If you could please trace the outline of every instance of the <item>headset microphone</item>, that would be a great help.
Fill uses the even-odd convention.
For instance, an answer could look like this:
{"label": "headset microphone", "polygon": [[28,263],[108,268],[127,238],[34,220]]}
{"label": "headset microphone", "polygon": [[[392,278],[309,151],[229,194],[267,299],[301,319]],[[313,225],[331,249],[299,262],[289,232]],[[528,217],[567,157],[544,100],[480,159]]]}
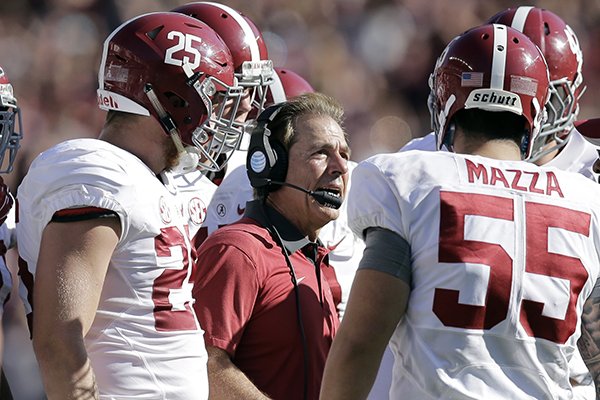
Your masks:
{"label": "headset microphone", "polygon": [[296,185],[285,182],[275,181],[269,180],[269,184],[287,186],[303,192],[309,195],[315,199],[318,203],[324,206],[335,209],[339,209],[342,204],[342,199],[324,190],[311,191]]}

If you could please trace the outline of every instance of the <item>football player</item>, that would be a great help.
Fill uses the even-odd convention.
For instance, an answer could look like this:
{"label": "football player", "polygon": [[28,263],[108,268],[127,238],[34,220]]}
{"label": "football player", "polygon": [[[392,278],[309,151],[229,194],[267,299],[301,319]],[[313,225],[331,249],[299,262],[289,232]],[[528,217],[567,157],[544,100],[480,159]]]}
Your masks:
{"label": "football player", "polygon": [[192,2],[176,8],[171,11],[184,14],[202,21],[215,30],[230,50],[237,84],[244,89],[243,96],[229,102],[223,110],[225,116],[235,115],[234,125],[239,141],[235,143],[235,150],[224,153],[219,157],[220,169],[210,170],[202,168],[174,175],[174,180],[180,192],[195,204],[201,216],[202,229],[198,224],[191,227],[199,230],[190,232],[195,239],[196,247],[206,238],[207,229],[205,220],[208,205],[218,186],[226,175],[237,166],[245,163],[245,150],[242,154],[236,150],[247,149],[249,134],[245,134],[249,112],[257,115],[264,109],[267,89],[273,81],[273,70],[272,61],[268,59],[268,52],[262,34],[250,18],[226,5],[212,2]]}
{"label": "football player", "polygon": [[[597,181],[599,176],[591,168],[597,157],[597,147],[585,141],[574,125],[579,112],[579,101],[585,89],[582,72],[583,56],[578,39],[572,28],[554,13],[546,9],[528,6],[507,9],[491,17],[486,23],[498,23],[510,26],[524,33],[541,49],[548,65],[550,77],[550,99],[546,106],[547,118],[534,145],[534,149],[528,161],[534,162],[538,165],[554,166],[560,169],[577,172]],[[424,137],[414,139],[402,148],[401,151],[416,150],[435,150],[435,134],[433,132]]]}
{"label": "football player", "polygon": [[[505,9],[492,17],[486,22],[504,24],[523,32],[540,48],[548,64],[550,79],[550,98],[546,106],[547,119],[542,126],[540,134],[533,145],[533,151],[528,160],[538,165],[553,166],[563,170],[577,172],[597,182],[600,175],[593,167],[598,157],[598,147],[586,141],[574,124],[580,109],[579,101],[585,89],[582,76],[583,56],[578,39],[572,28],[554,13],[546,9],[528,6]],[[594,390],[593,380],[577,354],[572,360],[572,379],[579,383],[578,390],[590,392]],[[435,150],[435,136],[433,132],[422,138],[414,139],[400,150]]]}
{"label": "football player", "polygon": [[[579,174],[541,167],[520,160],[531,157],[542,122],[549,84],[548,71],[541,51],[524,34],[506,25],[492,24],[471,29],[451,42],[438,59],[432,77],[432,110],[437,149],[445,146],[450,152],[407,152],[374,156],[356,167],[348,205],[350,224],[356,233],[364,235],[367,246],[354,282],[345,317],[333,344],[325,371],[321,395],[323,399],[346,399],[365,398],[373,381],[382,354],[390,339],[395,358],[390,398],[573,398],[569,361],[576,352],[584,307],[595,307],[597,292],[593,292],[600,270],[600,187]],[[582,329],[596,335],[592,323],[584,318]]]}
{"label": "football player", "polygon": [[[256,25],[249,17],[226,5],[213,2],[192,2],[176,8],[171,11],[182,13],[198,19],[205,23],[216,31],[231,51],[238,85],[245,89],[241,102],[234,108],[225,110],[226,113],[236,113],[236,122],[239,129],[245,131],[251,115],[256,116],[264,109],[268,87],[274,82],[274,74],[273,63],[269,58],[267,48],[261,32]],[[218,186],[228,173],[237,166],[245,164],[245,153],[239,153],[234,151],[227,155],[228,160],[224,162],[222,170],[210,172],[206,175]],[[241,142],[238,147],[247,151],[249,134],[241,135]]]}
{"label": "football player", "polygon": [[594,174],[591,167],[597,157],[597,148],[586,141],[574,125],[580,110],[579,101],[585,89],[582,72],[583,56],[578,39],[572,28],[553,12],[542,8],[527,6],[506,9],[490,18],[488,23],[500,23],[518,29],[528,36],[542,51],[548,65],[550,77],[550,98],[546,106],[547,118],[535,142],[532,154],[528,160],[539,165],[554,166],[560,169],[578,172],[597,181],[598,175]]}
{"label": "football player", "polygon": [[209,170],[219,170],[218,155],[232,150],[232,143],[237,143],[233,118],[225,119],[223,111],[227,104],[238,102],[243,90],[235,84],[232,55],[220,37],[207,25],[182,13],[160,13],[143,14],[125,22],[105,39],[99,72],[98,102],[101,109],[108,110],[107,118],[98,139],[72,139],[59,144],[42,153],[35,159],[18,190],[19,210],[18,242],[20,254],[27,268],[26,282],[33,283],[33,345],[48,397],[52,399],[83,398],[135,398],[204,399],[208,398],[207,355],[203,343],[203,334],[193,310],[190,278],[195,267],[195,248],[191,245],[190,226],[198,225],[202,215],[196,203],[183,201],[167,171],[173,168],[192,170],[200,166]]}
{"label": "football player", "polygon": [[[21,113],[14,95],[13,88],[3,68],[0,66],[0,173],[8,173],[12,171],[15,159],[22,137]],[[16,245],[15,214],[14,200],[1,176],[0,178],[0,322],[1,322],[5,304],[9,299],[12,288],[12,280],[11,273],[6,264],[5,256],[8,249],[12,248]],[[9,395],[10,391],[4,379],[4,374],[2,370],[2,386],[0,390],[0,397]],[[2,355],[3,339],[2,331],[0,327],[0,370],[2,366]]]}

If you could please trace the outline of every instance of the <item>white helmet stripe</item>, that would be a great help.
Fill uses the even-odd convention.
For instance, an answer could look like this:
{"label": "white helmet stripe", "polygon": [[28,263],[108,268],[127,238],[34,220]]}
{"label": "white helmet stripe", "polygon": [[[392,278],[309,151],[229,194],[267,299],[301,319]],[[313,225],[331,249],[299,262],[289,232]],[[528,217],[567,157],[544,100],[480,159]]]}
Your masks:
{"label": "white helmet stripe", "polygon": [[210,4],[221,9],[225,11],[239,24],[242,29],[244,33],[245,41],[248,45],[250,50],[251,56],[251,61],[255,62],[261,60],[260,55],[260,51],[253,31],[250,25],[244,17],[237,11],[223,4],[211,2],[206,2],[206,4]]}
{"label": "white helmet stripe", "polygon": [[274,82],[268,87],[271,92],[274,104],[283,102],[287,100],[284,88],[279,76],[276,72],[274,75],[273,73]]}
{"label": "white helmet stripe", "polygon": [[512,22],[511,27],[523,33],[524,26],[528,16],[530,12],[533,8],[532,6],[522,6],[517,8],[513,17],[513,21]]}
{"label": "white helmet stripe", "polygon": [[507,30],[505,25],[494,24],[494,37],[493,54],[491,76],[490,88],[503,90],[504,88],[505,71],[507,50]]}

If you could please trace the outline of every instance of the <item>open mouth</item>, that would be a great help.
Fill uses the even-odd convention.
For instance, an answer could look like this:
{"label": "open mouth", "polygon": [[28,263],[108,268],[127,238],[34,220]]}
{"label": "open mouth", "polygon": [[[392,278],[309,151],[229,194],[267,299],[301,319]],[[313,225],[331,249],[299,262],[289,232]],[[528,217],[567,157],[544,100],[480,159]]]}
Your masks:
{"label": "open mouth", "polygon": [[[332,199],[336,199],[341,202],[341,193],[340,189],[334,188],[318,187],[320,188],[317,188],[316,192],[320,192],[326,194],[326,196],[332,198]],[[327,207],[336,209],[339,208],[339,204],[336,206],[333,204],[329,202],[322,202],[324,203],[319,202],[323,205]],[[335,204],[337,201],[333,200]]]}
{"label": "open mouth", "polygon": [[322,191],[339,198],[341,195],[340,189],[334,188],[319,187],[317,190]]}

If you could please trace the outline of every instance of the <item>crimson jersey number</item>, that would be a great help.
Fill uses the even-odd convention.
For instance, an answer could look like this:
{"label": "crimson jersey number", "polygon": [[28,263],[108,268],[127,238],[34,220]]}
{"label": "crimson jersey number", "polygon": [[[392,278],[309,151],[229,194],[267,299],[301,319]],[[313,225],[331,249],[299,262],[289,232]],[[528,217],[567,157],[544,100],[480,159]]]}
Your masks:
{"label": "crimson jersey number", "polygon": [[196,318],[191,308],[191,291],[190,274],[196,252],[194,247],[189,245],[183,233],[176,227],[161,228],[161,234],[155,237],[155,248],[159,265],[166,267],[159,277],[154,280],[152,296],[154,305],[155,328],[159,331],[197,330]]}
{"label": "crimson jersey number", "polygon": [[[512,287],[514,259],[498,244],[465,239],[465,216],[479,216],[515,222],[513,199],[482,194],[441,192],[439,263],[470,263],[489,266],[490,272],[484,306],[459,303],[459,290],[436,288],[434,293],[433,312],[445,326],[472,329],[491,329],[508,317],[511,290],[518,290]],[[588,236],[590,224],[590,214],[557,206],[529,202],[525,202],[525,273],[569,281],[569,298],[564,320],[542,315],[544,303],[523,298],[520,304],[519,321],[529,336],[564,344],[576,329],[577,323],[576,303],[579,295],[588,277],[588,273],[581,261],[577,258],[549,252],[548,228],[556,228]],[[548,297],[548,302],[555,300]]]}

